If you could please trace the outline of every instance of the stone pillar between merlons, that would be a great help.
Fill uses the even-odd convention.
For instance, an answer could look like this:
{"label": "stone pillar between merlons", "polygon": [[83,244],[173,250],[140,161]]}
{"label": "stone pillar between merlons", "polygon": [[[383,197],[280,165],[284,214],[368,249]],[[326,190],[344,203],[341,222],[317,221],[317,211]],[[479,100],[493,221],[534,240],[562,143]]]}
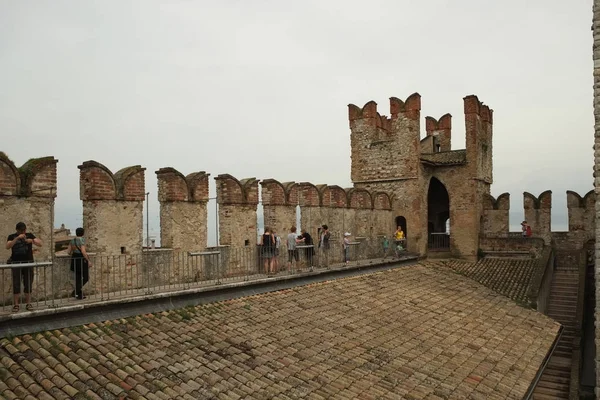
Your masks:
{"label": "stone pillar between merlons", "polygon": [[282,183],[273,179],[261,180],[261,189],[264,220],[264,226],[275,230],[277,234],[282,240],[282,245],[285,245],[285,239],[292,226],[296,226],[296,210],[298,203],[298,191],[297,184],[293,182],[286,182]]}
{"label": "stone pillar between merlons", "polygon": [[[18,169],[5,153],[0,152],[0,228],[4,244],[9,234],[16,233],[16,224],[23,221],[26,225],[27,231],[33,234],[43,242],[41,247],[33,246],[35,262],[51,261],[54,250],[51,233],[53,222],[54,202],[57,192],[57,160],[52,157],[35,158],[28,161]],[[47,274],[37,273],[34,278],[33,287],[33,296],[37,299],[51,298],[55,288],[51,287],[52,275],[49,270]],[[0,279],[3,288],[12,288],[12,281],[10,270],[5,270]],[[11,251],[6,249],[3,244],[0,251],[0,264],[4,264],[11,255]],[[12,302],[12,290],[6,290],[0,296],[0,300],[5,304]]]}
{"label": "stone pillar between merlons", "polygon": [[594,191],[590,191],[583,197],[572,191],[567,191],[568,225],[570,235],[578,238],[582,242],[595,238],[595,211],[596,195]]}
{"label": "stone pillar between merlons", "polygon": [[78,167],[80,171],[80,197],[83,202],[83,226],[85,230],[86,246],[89,251],[104,256],[110,256],[122,254],[140,254],[143,246],[143,208],[145,197],[145,169],[138,165],[124,168],[114,174],[105,166],[95,161],[87,161]]}
{"label": "stone pillar between merlons", "polygon": [[510,193],[503,193],[496,199],[490,195],[484,195],[483,204],[483,232],[481,233],[484,237],[508,235],[509,231]]}
{"label": "stone pillar between merlons", "polygon": [[303,182],[298,184],[298,201],[300,206],[301,216],[300,220],[301,230],[306,230],[311,236],[316,246],[318,238],[318,234],[319,228],[325,223],[322,213],[322,206],[320,193],[317,186],[308,182]]}
{"label": "stone pillar between merlons", "polygon": [[239,180],[228,174],[221,174],[216,177],[219,229],[218,245],[230,247],[226,250],[220,250],[222,254],[227,254],[227,260],[222,262],[221,276],[226,277],[239,276],[255,272],[258,264],[256,252],[257,248],[257,216],[258,194],[258,180],[254,178]]}
{"label": "stone pillar between merlons", "polygon": [[165,247],[186,252],[195,252],[204,250],[207,246],[207,204],[209,195],[208,174],[203,171],[195,172],[185,176],[173,168],[168,167],[156,171],[158,183],[158,195],[160,206],[161,247]]}
{"label": "stone pillar between merlons", "polygon": [[550,244],[551,238],[551,220],[552,198],[552,192],[548,190],[542,193],[537,197],[527,192],[523,192],[523,199],[525,219],[532,229],[532,236],[543,238],[546,244]]}

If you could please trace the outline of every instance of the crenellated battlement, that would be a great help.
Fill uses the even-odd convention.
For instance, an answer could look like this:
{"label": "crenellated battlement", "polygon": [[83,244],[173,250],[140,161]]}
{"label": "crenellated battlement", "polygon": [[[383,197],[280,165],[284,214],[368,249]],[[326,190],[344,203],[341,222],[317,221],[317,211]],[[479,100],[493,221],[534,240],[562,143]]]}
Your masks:
{"label": "crenellated battlement", "polygon": [[[583,196],[569,189],[566,193],[568,217],[568,235],[575,235],[582,243],[586,240],[591,239],[595,230],[595,194],[593,189]],[[524,218],[532,228],[533,235],[544,238],[548,243],[557,232],[552,232],[551,225],[552,203],[552,191],[548,190],[536,196],[528,192],[523,192],[523,212]],[[509,220],[510,198],[509,193],[503,193],[495,200],[493,196],[485,195],[483,201],[484,235],[504,235],[509,233]]]}
{"label": "crenellated battlement", "polygon": [[266,179],[259,181],[262,188],[262,201],[263,205],[297,205],[298,201],[298,185],[294,182],[286,182],[282,183],[274,179]]}
{"label": "crenellated battlement", "polygon": [[298,202],[300,206],[316,207],[320,207],[322,204],[321,194],[316,185],[309,182],[302,182],[298,184]]}
{"label": "crenellated battlement", "polygon": [[491,124],[493,123],[493,110],[486,105],[478,99],[477,95],[469,95],[463,98],[464,104],[464,115],[475,115],[480,117],[482,121]]}
{"label": "crenellated battlement", "polygon": [[138,165],[124,168],[114,174],[104,165],[91,159],[78,166],[80,173],[80,199],[85,201],[90,200],[111,200],[134,201],[143,201],[145,197],[145,169]]}
{"label": "crenellated battlement", "polygon": [[158,195],[159,201],[176,201],[199,202],[204,202],[208,201],[209,193],[209,175],[204,171],[194,172],[185,176],[177,170],[171,167],[164,167],[155,172],[157,176],[158,186]]}
{"label": "crenellated battlement", "polygon": [[189,251],[200,251],[206,248],[207,242],[207,204],[209,196],[209,175],[204,171],[190,173],[186,176],[174,168],[166,167],[156,171],[158,188],[158,197],[160,204],[160,234],[162,246],[175,249],[185,249]]}
{"label": "crenellated battlement", "polygon": [[239,180],[228,174],[221,174],[214,178],[217,184],[217,197],[219,204],[241,204],[254,205],[258,204],[258,180],[255,178],[248,178]]}
{"label": "crenellated battlement", "polygon": [[371,195],[369,191],[365,189],[357,188],[352,188],[347,190],[348,196],[348,203],[350,208],[363,209],[373,209],[373,200]]}
{"label": "crenellated battlement", "polygon": [[343,208],[347,207],[348,203],[347,197],[347,193],[344,189],[339,186],[335,185],[327,185],[324,189],[322,193],[322,202],[323,206],[334,207],[339,208]]}
{"label": "crenellated battlement", "polygon": [[390,109],[391,119],[393,120],[397,119],[402,116],[408,119],[414,120],[418,120],[420,118],[421,104],[421,98],[420,94],[415,92],[408,97],[405,101],[403,101],[396,97],[390,97]]}
{"label": "crenellated battlement", "polygon": [[452,118],[451,114],[447,113],[437,120],[431,116],[427,116],[425,119],[427,136],[432,138],[431,148],[430,152],[442,152],[451,151],[451,140]]}
{"label": "crenellated battlement", "polygon": [[5,153],[0,152],[0,196],[43,197],[56,197],[57,191],[57,177],[56,166],[58,162],[54,157],[50,157],[33,158],[29,160],[18,169]]}

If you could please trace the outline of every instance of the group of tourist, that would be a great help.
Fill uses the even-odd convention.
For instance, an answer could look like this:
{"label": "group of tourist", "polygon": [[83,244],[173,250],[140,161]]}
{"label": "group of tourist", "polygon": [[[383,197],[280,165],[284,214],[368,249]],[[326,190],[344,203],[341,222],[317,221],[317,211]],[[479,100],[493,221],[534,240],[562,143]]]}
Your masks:
{"label": "group of tourist", "polygon": [[[11,255],[6,263],[11,265],[13,292],[13,312],[18,312],[20,308],[21,286],[22,284],[27,311],[32,311],[33,307],[31,299],[32,286],[34,277],[34,266],[30,265],[34,262],[33,250],[33,246],[41,247],[43,242],[32,233],[28,232],[25,222],[20,222],[16,224],[16,232],[8,236],[5,248],[11,251]],[[82,288],[89,281],[89,269],[92,265],[86,250],[83,228],[77,228],[76,233],[76,237],[70,240],[68,251],[71,257],[70,264],[70,270],[75,274],[75,289],[70,295],[79,299],[84,299]]]}
{"label": "group of tourist", "polygon": [[[310,269],[314,270],[315,246],[312,236],[303,228],[298,236],[296,227],[292,226],[287,236],[287,247],[288,257],[287,268],[291,270],[295,262],[297,266],[300,259],[300,255],[299,251],[303,251],[307,263]],[[281,244],[281,240],[276,231],[269,227],[265,227],[264,232],[260,239],[261,255],[264,265],[264,272],[270,276],[280,271],[278,257]],[[331,247],[331,234],[327,225],[322,225],[319,231],[319,236],[318,247],[320,254],[320,266],[325,267],[329,267],[329,251]],[[348,265],[349,261],[350,233],[346,232],[343,237],[342,243],[344,263]]]}

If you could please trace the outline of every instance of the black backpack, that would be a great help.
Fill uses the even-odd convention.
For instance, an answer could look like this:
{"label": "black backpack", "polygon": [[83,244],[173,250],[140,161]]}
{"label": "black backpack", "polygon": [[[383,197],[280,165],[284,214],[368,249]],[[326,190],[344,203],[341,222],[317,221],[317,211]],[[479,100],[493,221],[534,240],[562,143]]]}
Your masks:
{"label": "black backpack", "polygon": [[29,247],[27,243],[23,240],[19,240],[13,245],[12,250],[12,257],[13,259],[24,258],[28,253]]}

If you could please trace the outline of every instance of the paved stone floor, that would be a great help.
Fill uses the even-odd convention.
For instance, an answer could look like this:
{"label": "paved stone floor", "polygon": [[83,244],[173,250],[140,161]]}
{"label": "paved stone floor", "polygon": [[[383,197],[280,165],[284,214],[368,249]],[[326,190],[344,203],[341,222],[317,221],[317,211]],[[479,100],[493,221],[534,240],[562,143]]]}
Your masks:
{"label": "paved stone floor", "polygon": [[326,399],[520,399],[525,394],[558,333],[559,325],[547,317],[527,309],[467,278],[449,271],[418,265],[298,287],[292,289],[174,311],[16,337],[0,339],[0,397],[8,399],[271,399]]}

